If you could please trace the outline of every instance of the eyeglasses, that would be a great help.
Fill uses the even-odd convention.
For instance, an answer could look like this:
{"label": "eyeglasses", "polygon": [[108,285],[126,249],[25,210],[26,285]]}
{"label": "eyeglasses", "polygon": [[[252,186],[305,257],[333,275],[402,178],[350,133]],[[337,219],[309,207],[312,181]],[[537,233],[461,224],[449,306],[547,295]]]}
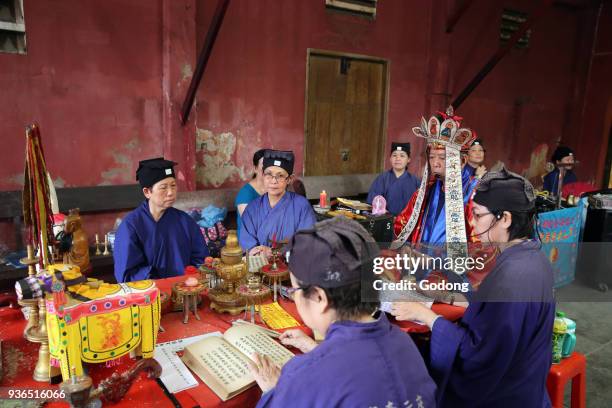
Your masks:
{"label": "eyeglasses", "polygon": [[264,178],[269,181],[273,180],[272,179],[276,182],[286,181],[290,176],[285,176],[278,174],[280,175],[274,175],[270,173],[264,173]]}
{"label": "eyeglasses", "polygon": [[291,298],[293,298],[295,293],[299,290],[303,290],[305,291],[309,289],[310,287],[311,286],[307,286],[305,287],[300,287],[294,288],[296,287],[290,287],[286,289],[287,293],[287,295]]}
{"label": "eyeglasses", "polygon": [[481,213],[477,213],[473,211],[472,210],[472,214],[476,220],[480,220],[483,217],[490,214],[490,215],[494,215],[493,213],[489,212]]}

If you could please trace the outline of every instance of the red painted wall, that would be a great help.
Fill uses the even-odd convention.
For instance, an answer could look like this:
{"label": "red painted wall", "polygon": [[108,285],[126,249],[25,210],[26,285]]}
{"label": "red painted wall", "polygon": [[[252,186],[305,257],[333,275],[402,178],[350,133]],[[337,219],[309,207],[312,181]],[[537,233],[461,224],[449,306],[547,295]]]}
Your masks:
{"label": "red painted wall", "polygon": [[[296,168],[300,174],[303,167],[305,93],[307,48],[321,49],[379,57],[390,60],[390,85],[387,138],[390,147],[390,140],[412,140],[411,128],[423,111],[426,91],[431,4],[419,1],[387,0],[379,3],[375,22],[326,10],[322,1],[233,1],[228,10],[198,94],[196,128],[211,131],[215,136],[230,132],[236,139],[236,148],[231,157],[232,163],[237,169],[231,174],[226,173],[198,185],[204,187],[219,185],[236,185],[243,182],[240,177],[241,170],[248,179],[253,152],[262,147],[294,150],[297,159]],[[198,12],[198,39],[203,39],[214,10],[215,2],[200,2]],[[217,172],[215,166],[207,166],[204,171]],[[206,155],[217,154],[206,149]]]}
{"label": "red painted wall", "polygon": [[[297,169],[302,169],[303,158],[306,66],[306,48],[314,48],[369,55],[389,59],[391,63],[387,140],[415,140],[410,129],[417,124],[422,114],[441,109],[455,97],[498,49],[502,4],[498,2],[475,1],[458,22],[452,34],[443,34],[447,12],[445,2],[418,2],[391,0],[379,3],[376,21],[337,14],[308,2],[234,2],[230,6],[199,92],[196,125],[201,131],[207,131],[207,141],[222,134],[235,137],[236,149],[211,165],[209,159],[217,154],[215,146],[197,153],[198,164],[207,172],[220,175],[197,180],[199,188],[223,185],[237,185],[249,176],[251,154],[260,147],[292,149],[297,153]],[[538,174],[560,140],[572,144],[576,133],[580,132],[589,47],[592,28],[587,11],[557,5],[549,8],[541,19],[533,24],[529,49],[511,51],[457,111],[465,119],[464,124],[475,129],[486,141],[489,166],[499,159],[515,171],[529,174],[534,182],[540,182]],[[198,5],[198,38],[203,39],[214,9],[214,1]],[[597,163],[583,158],[578,174],[582,179],[595,181]],[[526,0],[515,0],[504,6],[533,15],[539,3]],[[418,173],[422,162],[417,141],[411,170]],[[579,143],[575,147],[580,157]]]}
{"label": "red painted wall", "polygon": [[[560,141],[574,147],[582,163],[576,170],[581,179],[594,181],[596,164],[582,154],[580,144],[573,138],[579,127],[582,97],[586,80],[585,76],[589,47],[584,47],[584,38],[588,38],[593,28],[586,24],[588,16],[584,11],[556,6],[548,9],[542,18],[533,23],[529,48],[521,50],[515,48],[504,58],[461,107],[460,112],[486,142],[489,164],[501,159],[513,170],[522,173],[527,172],[530,165],[530,156],[539,146],[546,145],[548,150],[545,156],[549,161],[552,152]],[[497,2],[480,2],[476,1],[458,26],[453,39],[452,55],[453,95],[457,95],[483,65],[497,51],[500,19],[503,5]],[[541,2],[513,1],[511,8],[533,14]],[[532,177],[533,182],[539,182],[536,177]]]}
{"label": "red painted wall", "polygon": [[[57,187],[87,186],[135,183],[134,172],[139,158],[162,154],[161,105],[161,10],[159,1],[141,0],[122,1],[118,0],[89,2],[77,0],[68,0],[60,2],[24,1],[28,51],[26,56],[0,53],[0,180],[0,190],[18,190],[22,189],[25,145],[24,129],[29,122],[36,121],[40,124],[47,165]],[[91,235],[108,231],[119,213],[84,215],[85,230]],[[15,242],[13,225],[9,220],[0,220],[0,243],[12,248],[21,246]]]}
{"label": "red painted wall", "polygon": [[606,155],[612,132],[612,81],[610,77],[612,73],[612,3],[605,1],[597,12],[599,16],[598,23],[593,27],[597,30],[595,42],[590,50],[588,77],[588,86],[586,92],[586,97],[583,103],[583,118],[581,132],[576,132],[573,138],[578,148],[577,152],[587,161],[591,163],[590,167],[599,186],[605,178],[604,171]]}
{"label": "red painted wall", "polygon": [[0,54],[0,137],[3,147],[0,151],[0,190],[21,189],[24,160],[24,127],[32,121],[39,121],[48,167],[58,187],[85,186],[134,183],[135,158],[161,154],[161,52],[160,7],[158,1],[142,0],[126,1],[116,0],[91,2],[71,0],[62,2],[24,1],[28,50],[27,55]]}
{"label": "red painted wall", "polygon": [[[262,146],[295,150],[300,170],[303,162],[306,62],[308,47],[387,58],[390,62],[387,140],[407,140],[414,143],[411,171],[418,173],[423,163],[421,142],[415,142],[411,129],[425,115],[442,108],[457,95],[497,49],[501,3],[475,0],[449,35],[443,32],[445,21],[454,8],[454,1],[381,0],[375,21],[325,10],[322,0],[232,0],[203,79],[189,123],[184,129],[177,126],[180,106],[216,4],[213,0],[144,0],[89,2],[67,0],[60,2],[25,2],[28,55],[0,54],[0,179],[0,190],[20,190],[23,167],[24,126],[34,119],[40,122],[49,171],[59,187],[133,183],[137,160],[163,153],[182,164],[182,189],[239,185],[249,177],[252,153]],[[574,146],[582,163],[577,172],[582,179],[600,180],[607,140],[606,120],[612,123],[611,39],[612,18],[609,4],[602,8],[596,35],[597,9],[578,10],[555,5],[534,25],[529,49],[511,51],[457,111],[487,142],[489,164],[502,159],[515,171],[524,172],[530,167],[530,152],[548,150],[543,158],[548,158],[558,139]],[[116,214],[87,215],[91,233],[109,230]],[[512,0],[504,6],[531,13],[539,2]],[[11,226],[0,221],[0,242],[11,242]]]}

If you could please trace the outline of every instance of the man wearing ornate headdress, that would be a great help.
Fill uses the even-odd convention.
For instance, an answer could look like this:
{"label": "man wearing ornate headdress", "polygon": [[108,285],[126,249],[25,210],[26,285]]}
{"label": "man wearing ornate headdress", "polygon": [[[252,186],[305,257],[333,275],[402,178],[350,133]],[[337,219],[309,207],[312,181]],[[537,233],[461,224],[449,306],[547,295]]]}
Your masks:
{"label": "man wearing ornate headdress", "polygon": [[471,212],[468,208],[473,191],[478,181],[476,178],[465,178],[465,186],[462,180],[461,151],[471,145],[476,137],[470,129],[460,127],[461,117],[455,116],[451,106],[445,113],[439,112],[443,119],[441,123],[437,116],[433,116],[427,121],[422,117],[421,127],[413,127],[415,136],[425,138],[428,142],[426,152],[428,161],[424,169],[421,184],[405,208],[395,219],[394,230],[397,238],[393,246],[398,247],[407,242],[411,243],[442,244],[447,242],[466,243],[469,231],[469,220]]}

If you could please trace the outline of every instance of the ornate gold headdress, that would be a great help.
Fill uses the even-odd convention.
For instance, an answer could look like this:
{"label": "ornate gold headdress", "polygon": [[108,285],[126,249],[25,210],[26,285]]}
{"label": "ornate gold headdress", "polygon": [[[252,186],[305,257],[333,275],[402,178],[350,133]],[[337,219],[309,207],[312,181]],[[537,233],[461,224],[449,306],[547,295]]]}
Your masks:
{"label": "ornate gold headdress", "polygon": [[449,106],[445,113],[437,112],[443,119],[441,124],[437,114],[432,116],[427,122],[423,116],[421,119],[421,126],[412,128],[414,134],[418,137],[427,139],[428,143],[444,147],[449,147],[458,150],[468,148],[477,137],[472,130],[467,128],[461,128],[460,122],[463,118],[454,115],[453,107]]}

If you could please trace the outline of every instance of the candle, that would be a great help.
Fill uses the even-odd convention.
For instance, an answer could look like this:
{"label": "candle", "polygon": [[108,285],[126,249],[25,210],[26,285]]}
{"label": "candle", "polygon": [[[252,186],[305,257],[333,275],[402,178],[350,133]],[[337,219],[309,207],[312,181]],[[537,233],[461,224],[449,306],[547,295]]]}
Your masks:
{"label": "candle", "polygon": [[321,194],[320,192],[320,198],[319,205],[322,209],[323,208],[327,207],[327,194],[325,190],[322,190]]}
{"label": "candle", "polygon": [[99,244],[99,236],[96,232],[95,237],[95,243],[98,244]]}

